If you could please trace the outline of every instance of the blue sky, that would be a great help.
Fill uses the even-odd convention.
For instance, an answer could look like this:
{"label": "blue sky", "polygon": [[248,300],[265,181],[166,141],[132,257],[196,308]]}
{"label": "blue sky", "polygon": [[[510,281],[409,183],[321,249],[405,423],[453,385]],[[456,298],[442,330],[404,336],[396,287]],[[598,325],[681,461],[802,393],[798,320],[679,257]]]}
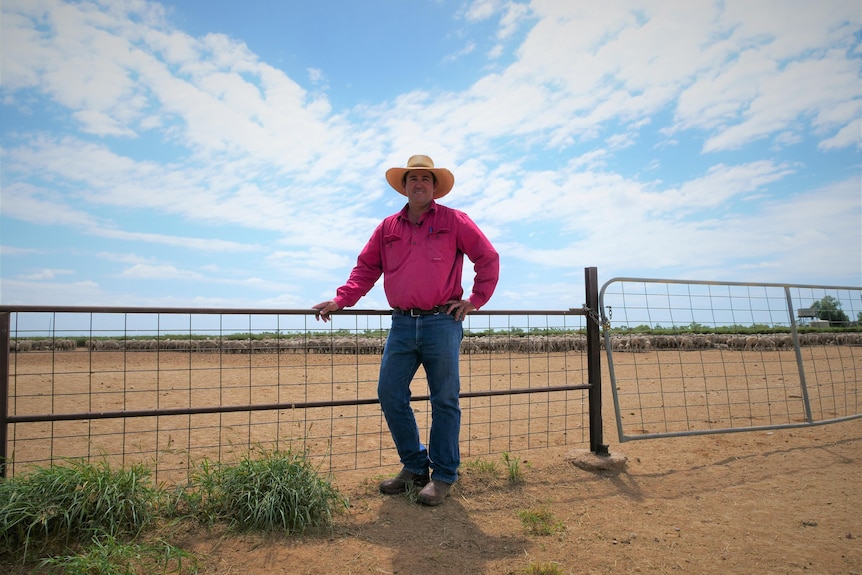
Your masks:
{"label": "blue sky", "polygon": [[[858,0],[629,1],[605,2],[466,0],[272,2],[3,0],[0,36],[0,304],[231,307],[303,309],[335,295],[377,222],[402,207],[404,198],[385,185],[384,171],[421,152],[455,173],[456,187],[442,203],[467,212],[482,227],[501,253],[501,282],[487,309],[560,309],[583,304],[583,268],[597,266],[600,284],[614,276],[862,286],[860,10]],[[387,300],[378,286],[356,307],[383,310]]]}

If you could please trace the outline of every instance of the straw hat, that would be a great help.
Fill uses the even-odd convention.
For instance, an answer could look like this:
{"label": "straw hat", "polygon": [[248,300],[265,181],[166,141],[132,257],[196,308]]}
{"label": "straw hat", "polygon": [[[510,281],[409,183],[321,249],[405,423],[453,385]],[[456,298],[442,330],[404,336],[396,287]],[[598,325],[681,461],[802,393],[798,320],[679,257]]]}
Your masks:
{"label": "straw hat", "polygon": [[386,179],[393,189],[406,196],[405,183],[405,176],[408,171],[413,170],[427,170],[431,172],[435,175],[437,182],[434,199],[440,198],[449,193],[454,184],[454,176],[448,169],[442,168],[436,168],[432,159],[425,155],[414,155],[409,158],[406,167],[393,167],[386,171]]}

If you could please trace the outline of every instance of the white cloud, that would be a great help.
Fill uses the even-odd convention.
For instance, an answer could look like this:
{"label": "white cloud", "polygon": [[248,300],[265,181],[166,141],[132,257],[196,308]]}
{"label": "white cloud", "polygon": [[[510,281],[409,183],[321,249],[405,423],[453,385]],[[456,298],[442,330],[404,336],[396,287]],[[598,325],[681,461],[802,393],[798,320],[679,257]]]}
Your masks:
{"label": "white cloud", "polygon": [[851,147],[862,148],[862,137],[859,136],[862,134],[862,118],[858,117],[838,131],[833,137],[825,139],[820,142],[819,147],[824,150],[828,150]]}
{"label": "white cloud", "polygon": [[133,232],[104,228],[96,228],[88,230],[90,234],[105,238],[165,245],[183,248],[198,251],[221,252],[247,252],[259,250],[259,246],[230,241],[211,238],[198,238],[139,232]]}
{"label": "white cloud", "polygon": [[[656,182],[643,182],[595,167],[584,168],[580,159],[575,159],[568,170],[524,173],[520,170],[502,169],[497,173],[481,175],[473,185],[481,186],[483,193],[467,208],[470,213],[480,214],[481,221],[504,225],[531,223],[549,225],[552,221],[565,230],[598,233],[615,229],[630,236],[642,220],[664,220],[677,222],[691,216],[727,206],[731,200],[762,192],[770,185],[793,174],[793,167],[762,161],[737,166],[715,165],[704,176],[682,183],[677,187],[668,187]],[[649,230],[650,234],[663,233],[659,230]]]}
{"label": "white cloud", "polygon": [[507,2],[504,15],[501,19],[500,28],[497,35],[499,39],[504,40],[510,39],[526,18],[530,13],[529,5],[518,2]]}
{"label": "white cloud", "polygon": [[83,131],[100,136],[135,136],[136,132],[122,125],[115,119],[102,112],[90,110],[83,110],[73,114],[73,117],[81,123]]}
{"label": "white cloud", "polygon": [[473,41],[468,41],[458,52],[451,54],[447,55],[444,61],[454,61],[466,55],[468,55],[474,51],[476,47],[476,43]]}
{"label": "white cloud", "polygon": [[151,264],[155,262],[155,258],[152,257],[140,256],[134,253],[124,253],[100,252],[95,256],[109,261],[131,264]]}
{"label": "white cloud", "polygon": [[[6,152],[17,175],[45,180],[45,186],[54,186],[53,181],[66,182],[62,193],[24,184],[13,184],[4,191],[3,215],[37,223],[66,225],[89,229],[91,233],[105,237],[180,245],[197,249],[253,250],[257,247],[228,241],[137,232],[118,229],[117,223],[97,218],[83,209],[70,207],[71,203],[94,210],[109,206],[174,215],[200,222],[240,225],[245,228],[281,232],[288,236],[308,237],[315,234],[333,245],[343,244],[350,229],[372,225],[363,219],[357,219],[350,210],[335,212],[329,204],[330,199],[345,194],[341,185],[322,190],[319,185],[299,184],[293,189],[282,187],[280,180],[255,182],[258,172],[269,169],[264,165],[237,161],[209,165],[161,165],[118,155],[105,146],[68,138],[56,141],[39,138]],[[327,219],[297,219],[296,215],[322,208],[329,214]],[[365,196],[360,196],[354,209],[360,209]],[[285,227],[284,221],[294,221],[293,226]]]}
{"label": "white cloud", "polygon": [[519,244],[505,245],[506,252],[513,257],[551,268],[569,268],[574,261],[598,266],[604,274],[627,275],[624,270],[652,268],[656,270],[685,269],[689,279],[717,279],[731,281],[761,281],[822,283],[822,278],[840,276],[850,285],[857,285],[862,278],[862,230],[859,226],[862,210],[858,196],[858,180],[851,179],[803,193],[769,200],[749,213],[739,213],[730,218],[687,221],[668,214],[647,219],[622,216],[617,212],[605,219],[601,228],[592,229],[587,237],[549,249]]}
{"label": "white cloud", "polygon": [[355,255],[351,257],[320,246],[313,246],[307,249],[303,249],[287,251],[278,250],[271,253],[266,257],[267,264],[276,269],[282,270],[297,279],[310,278],[326,279],[333,282],[341,281],[346,278],[340,277],[340,273],[334,275],[333,270],[342,270],[346,267],[351,267],[355,262]]}
{"label": "white cloud", "polygon": [[36,248],[23,247],[7,245],[0,245],[0,255],[7,256],[22,256],[38,254],[44,251]]}
{"label": "white cloud", "polygon": [[2,293],[4,305],[31,305],[35,304],[47,306],[55,305],[60,306],[90,306],[128,305],[130,300],[127,294],[110,293],[104,290],[95,282],[91,280],[67,283],[51,281],[40,281],[12,279],[0,277],[0,293]]}
{"label": "white cloud", "polygon": [[[801,129],[806,116],[813,118],[814,133],[826,133],[830,135],[858,119],[859,107],[843,105],[839,116],[837,106],[841,103],[859,99],[859,77],[858,66],[853,65],[836,51],[821,60],[809,60],[789,63],[781,69],[775,69],[759,75],[754,83],[755,93],[745,101],[737,102],[741,112],[732,119],[738,120],[708,140],[705,145],[705,151],[737,148],[753,140],[781,132],[788,126],[793,126],[798,122]],[[821,115],[818,110],[830,110]]]}
{"label": "white cloud", "polygon": [[15,183],[3,187],[2,211],[4,216],[44,226],[53,226],[58,225],[78,228],[85,227],[96,228],[103,224],[99,219],[84,211],[69,206],[57,194],[43,190],[26,183]]}
{"label": "white cloud", "polygon": [[319,84],[325,80],[326,78],[325,72],[319,69],[314,68],[310,68],[307,70],[309,79],[312,84]]}
{"label": "white cloud", "polygon": [[175,246],[192,250],[230,252],[246,252],[259,250],[260,246],[214,238],[199,238],[169,235],[146,232],[137,232],[118,229],[113,223],[68,205],[65,199],[55,193],[36,188],[27,184],[14,184],[3,189],[3,215],[42,226],[66,226],[95,236],[113,239]]}
{"label": "white cloud", "polygon": [[[845,52],[854,42],[852,23],[860,20],[849,2],[830,2],[830,9],[799,2],[778,12],[795,12],[788,30],[782,28],[784,20],[762,10],[748,11],[749,3],[731,2],[716,5],[699,2],[607,2],[603,4],[534,2],[531,9],[540,18],[518,51],[518,60],[500,74],[491,74],[477,81],[468,93],[430,103],[428,108],[447,111],[436,116],[462,137],[479,133],[488,139],[502,133],[549,133],[551,146],[595,138],[603,125],[616,121],[635,123],[669,106],[676,107],[678,129],[698,128],[714,132],[705,149],[713,151],[728,149],[786,130],[788,122],[800,121],[799,129],[810,128],[813,111],[832,108],[836,102],[858,99],[858,65]],[[846,112],[826,125],[818,124],[817,131],[828,138],[859,116],[858,107],[847,107]],[[472,6],[477,14],[487,15],[496,4],[480,3]],[[805,30],[797,40],[787,41],[806,19]],[[838,49],[826,52],[814,48],[838,42]]]}
{"label": "white cloud", "polygon": [[[175,131],[192,150],[232,151],[277,161],[294,171],[302,168],[314,157],[308,153],[325,146],[332,130],[327,124],[330,107],[324,99],[310,99],[305,91],[280,71],[260,62],[245,45],[214,33],[197,40],[164,27],[152,18],[139,21],[148,4],[118,5],[107,11],[91,10],[87,6],[54,2],[41,6],[11,1],[4,9],[4,36],[16,40],[3,54],[14,53],[15,58],[4,58],[4,83],[11,88],[38,87],[71,110],[86,131],[100,135],[128,135],[154,125],[150,109],[159,108],[160,124],[172,117]],[[43,34],[33,33],[34,25],[47,13]],[[304,133],[304,139],[284,138],[289,133]],[[9,71],[5,66],[7,60],[17,63]]]}
{"label": "white cloud", "polygon": [[490,18],[499,11],[504,2],[501,0],[475,0],[466,8],[465,17],[468,21],[476,22],[486,20]]}
{"label": "white cloud", "polygon": [[[459,24],[487,28],[498,18],[490,61],[512,51],[514,62],[478,77],[463,93],[419,89],[353,108],[333,108],[327,93],[336,82],[336,71],[302,64],[301,81],[265,61],[241,41],[219,33],[195,37],[172,27],[159,4],[4,0],[0,34],[3,63],[2,101],[19,110],[50,111],[59,120],[43,132],[7,131],[3,143],[3,217],[60,236],[64,231],[129,243],[129,254],[103,252],[100,257],[128,264],[125,276],[200,279],[217,274],[237,278],[229,263],[208,268],[161,262],[146,246],[225,255],[251,254],[279,274],[306,282],[339,280],[381,216],[397,210],[404,199],[385,187],[381,173],[419,150],[456,173],[457,189],[448,200],[469,212],[505,251],[505,258],[561,268],[586,257],[611,268],[690,265],[717,273],[733,254],[761,271],[780,257],[779,274],[794,263],[770,245],[775,237],[833,267],[842,265],[834,254],[823,255],[819,244],[830,230],[857,237],[842,179],[859,167],[843,165],[843,174],[818,174],[828,201],[811,208],[809,169],[794,151],[817,147],[831,158],[861,146],[858,39],[860,16],[856,1],[832,0],[822,3],[778,0],[713,2],[680,0],[587,2],[476,0],[464,7]],[[263,272],[253,270],[235,283],[284,294]],[[782,205],[805,211],[814,224],[804,228]],[[697,165],[676,166],[693,150],[703,153]],[[532,26],[519,46],[508,45],[528,23]],[[481,44],[465,43],[471,53]]]}
{"label": "white cloud", "polygon": [[136,264],[120,272],[120,276],[126,278],[156,280],[179,279],[187,279],[200,280],[205,278],[201,274],[192,271],[179,269],[172,265],[165,264],[161,265]]}
{"label": "white cloud", "polygon": [[32,273],[20,275],[17,279],[24,281],[32,281],[51,280],[55,279],[59,276],[66,275],[73,275],[75,274],[74,270],[62,269],[43,269]]}

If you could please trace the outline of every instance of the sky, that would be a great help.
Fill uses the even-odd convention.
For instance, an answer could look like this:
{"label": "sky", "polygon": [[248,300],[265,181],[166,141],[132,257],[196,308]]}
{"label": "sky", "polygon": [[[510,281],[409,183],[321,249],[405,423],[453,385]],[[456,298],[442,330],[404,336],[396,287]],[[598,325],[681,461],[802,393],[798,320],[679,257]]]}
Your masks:
{"label": "sky", "polygon": [[[614,277],[862,286],[862,11],[857,0],[691,0],[575,2],[564,0],[345,0],[291,1],[1,0],[0,20],[0,304],[304,309],[335,296],[379,220],[400,210],[406,200],[385,183],[385,170],[424,153],[455,174],[455,188],[440,203],[464,211],[482,228],[501,255],[501,277],[487,310],[566,309],[584,304],[584,267],[597,267],[600,285]],[[387,309],[381,281],[356,308]],[[469,294],[473,270],[467,261],[463,286]]]}

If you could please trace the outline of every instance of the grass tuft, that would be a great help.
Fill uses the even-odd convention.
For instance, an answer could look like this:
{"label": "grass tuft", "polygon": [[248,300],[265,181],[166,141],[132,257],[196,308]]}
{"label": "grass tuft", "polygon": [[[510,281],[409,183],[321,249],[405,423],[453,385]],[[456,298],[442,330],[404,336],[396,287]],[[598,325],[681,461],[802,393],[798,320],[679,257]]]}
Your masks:
{"label": "grass tuft", "polygon": [[503,452],[503,459],[506,467],[508,480],[513,485],[518,485],[524,483],[524,474],[520,464],[520,458],[512,456],[507,452]]}
{"label": "grass tuft", "polygon": [[63,464],[37,468],[30,474],[0,481],[0,553],[24,552],[25,557],[34,546],[43,548],[50,543],[60,541],[67,543],[107,535],[113,537],[139,534],[153,520],[160,492],[151,484],[149,471],[142,466],[135,466],[127,470],[113,471],[107,462],[92,463],[70,459]]}
{"label": "grass tuft", "polygon": [[234,465],[203,461],[186,486],[170,491],[151,485],[149,472],[143,465],[124,470],[111,470],[107,461],[96,463],[74,460],[34,470],[28,474],[0,480],[0,560],[13,558],[51,572],[71,574],[98,574],[175,573],[181,575],[198,572],[196,556],[159,538],[143,543],[136,541],[145,529],[163,518],[205,520],[211,523],[225,521],[235,527],[251,530],[303,533],[308,529],[330,526],[334,510],[349,503],[328,481],[321,478],[305,456],[288,452],[256,450]]}
{"label": "grass tuft", "polygon": [[495,462],[481,458],[476,459],[465,462],[464,467],[468,470],[476,473],[479,475],[494,477],[497,475],[497,466]]}
{"label": "grass tuft", "polygon": [[518,512],[518,516],[524,528],[530,533],[536,535],[551,535],[565,530],[565,525],[556,519],[550,510],[543,509],[537,510],[527,510]]}
{"label": "grass tuft", "polygon": [[532,563],[523,571],[524,575],[563,575],[563,572],[558,564],[554,563],[544,562],[545,563],[534,564]]}
{"label": "grass tuft", "polygon": [[204,461],[192,477],[190,490],[182,497],[187,502],[190,512],[207,521],[227,521],[234,527],[247,530],[280,531],[291,533],[302,533],[311,528],[322,528],[330,526],[334,510],[348,505],[347,501],[329,482],[321,477],[304,454],[280,451],[266,451],[261,449],[258,457],[253,459],[247,454],[237,465]]}
{"label": "grass tuft", "polygon": [[40,562],[40,566],[49,570],[67,575],[132,575],[136,573],[155,573],[194,574],[198,572],[198,560],[194,555],[168,543],[160,540],[152,543],[131,543],[123,542],[109,535],[98,538],[94,538],[89,546],[74,554],[53,556],[44,559]]}

